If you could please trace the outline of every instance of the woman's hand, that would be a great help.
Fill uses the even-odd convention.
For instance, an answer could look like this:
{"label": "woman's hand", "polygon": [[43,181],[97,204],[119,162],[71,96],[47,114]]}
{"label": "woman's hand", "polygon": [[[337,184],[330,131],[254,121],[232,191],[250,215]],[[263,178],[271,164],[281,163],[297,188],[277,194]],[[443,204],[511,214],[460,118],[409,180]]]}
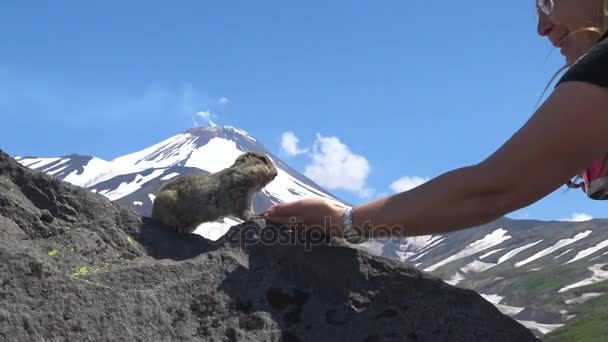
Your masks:
{"label": "woman's hand", "polygon": [[282,203],[271,206],[264,214],[264,218],[272,222],[291,226],[296,229],[314,230],[318,231],[319,229],[329,236],[343,236],[342,214],[345,208],[327,200],[316,198],[308,198],[291,202]]}

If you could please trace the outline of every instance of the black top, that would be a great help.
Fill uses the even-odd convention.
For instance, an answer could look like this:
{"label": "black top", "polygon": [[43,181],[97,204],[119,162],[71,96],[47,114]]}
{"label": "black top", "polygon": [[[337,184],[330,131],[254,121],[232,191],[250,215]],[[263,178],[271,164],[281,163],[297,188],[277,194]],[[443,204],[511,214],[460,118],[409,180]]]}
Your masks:
{"label": "black top", "polygon": [[561,78],[557,83],[556,87],[561,83],[567,81],[582,81],[598,85],[604,87],[608,87],[608,38],[608,31],[603,34],[596,45],[590,49],[588,53],[583,57],[576,64],[572,65],[569,69]]}

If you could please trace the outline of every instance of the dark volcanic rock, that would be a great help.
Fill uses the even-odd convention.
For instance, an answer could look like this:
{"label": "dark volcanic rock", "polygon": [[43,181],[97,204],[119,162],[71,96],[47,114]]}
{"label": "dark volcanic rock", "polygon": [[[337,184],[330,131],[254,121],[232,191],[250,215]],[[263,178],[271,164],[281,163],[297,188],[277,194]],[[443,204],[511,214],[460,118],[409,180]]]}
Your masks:
{"label": "dark volcanic rock", "polygon": [[179,236],[157,227],[151,220],[114,204],[104,197],[21,166],[4,153],[0,153],[0,340],[23,341],[89,341],[180,340],[203,341],[491,341],[536,341],[531,332],[499,311],[475,292],[450,286],[438,279],[389,259],[373,256],[335,240],[314,243],[312,237],[297,236],[283,227],[268,226],[262,230],[251,222],[233,227],[225,237],[215,243],[197,235]]}

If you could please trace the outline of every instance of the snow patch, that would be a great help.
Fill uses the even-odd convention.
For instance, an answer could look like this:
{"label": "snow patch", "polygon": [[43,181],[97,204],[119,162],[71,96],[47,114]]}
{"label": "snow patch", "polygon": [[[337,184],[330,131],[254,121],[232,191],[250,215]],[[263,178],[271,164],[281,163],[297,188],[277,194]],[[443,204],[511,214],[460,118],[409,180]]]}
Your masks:
{"label": "snow patch", "polygon": [[239,219],[238,221],[228,217],[216,221],[203,223],[198,226],[193,233],[200,235],[210,240],[215,241],[224,236],[232,226],[242,223]]}
{"label": "snow patch", "polygon": [[118,168],[123,169],[131,170],[130,174],[135,169],[140,171],[151,168],[165,168],[179,163],[187,158],[196,147],[195,141],[199,138],[188,133],[182,133],[171,137],[142,150],[113,159],[111,162],[115,164]]}
{"label": "snow patch", "polygon": [[62,171],[63,171],[69,167],[69,165],[65,165],[65,166],[59,168],[51,171],[43,171],[50,175],[54,175]]}
{"label": "snow patch", "polygon": [[506,315],[510,316],[514,316],[516,315],[525,309],[524,307],[517,307],[504,304],[497,304],[495,305],[499,310],[500,312]]}
{"label": "snow patch", "polygon": [[519,262],[515,264],[515,267],[519,267],[527,264],[542,257],[552,253],[555,251],[589,236],[592,231],[588,230],[577,234],[573,238],[567,239],[563,239],[559,240],[556,244],[541,251],[537,253],[525,260]]}
{"label": "snow patch", "polygon": [[235,142],[233,141],[222,138],[214,137],[208,141],[208,143],[194,150],[184,165],[190,167],[194,167],[213,173],[220,171],[232,165],[237,158],[239,156],[245,152],[238,149]]}
{"label": "snow patch", "polygon": [[409,252],[395,251],[401,262],[402,261],[406,261],[411,257],[417,254],[418,253],[413,252]]}
{"label": "snow patch", "polygon": [[578,253],[577,254],[574,258],[564,264],[564,265],[579,260],[588,256],[598,251],[607,247],[608,247],[608,240],[605,240],[592,247],[586,249]]}
{"label": "snow patch", "polygon": [[601,255],[595,257],[591,259],[588,260],[591,261],[592,261],[601,257],[608,254],[608,252],[606,252]]}
{"label": "snow patch", "polygon": [[23,166],[28,167],[34,169],[41,168],[47,165],[55,162],[61,159],[62,158],[58,158],[54,157],[55,158],[26,158],[19,161]]}
{"label": "snow patch", "polygon": [[484,254],[479,257],[480,260],[482,260],[487,257],[500,251],[504,250],[506,248],[501,248],[494,250]]}
{"label": "snow patch", "polygon": [[237,127],[229,126],[224,126],[224,127],[234,131],[244,136],[250,140],[256,142],[256,139],[252,137],[249,133],[241,129],[235,128]]}
{"label": "snow patch", "polygon": [[[67,159],[62,159],[58,162],[45,168],[41,169],[41,171],[51,175],[53,175],[62,171],[68,168],[69,166],[70,165],[66,165],[70,160],[70,158],[65,158]],[[58,167],[62,165],[64,165],[63,167],[59,168]],[[49,170],[54,169],[51,171]]]}
{"label": "snow patch", "polygon": [[134,200],[133,205],[138,206],[143,206],[143,202],[139,201],[135,201]]}
{"label": "snow patch", "polygon": [[404,239],[404,243],[399,246],[399,250],[406,251],[411,251],[409,250],[418,251],[427,248],[431,247],[444,240],[444,237],[440,235],[424,235],[420,236],[416,236],[408,237]]}
{"label": "snow patch", "polygon": [[453,277],[448,280],[444,281],[447,283],[453,286],[457,285],[459,282],[465,279],[464,275],[463,277],[459,272],[456,272],[456,273]]}
{"label": "snow patch", "polygon": [[442,245],[445,238],[440,235],[425,235],[421,236],[416,236],[408,237],[404,239],[402,244],[400,244],[396,252],[399,257],[403,262],[409,259],[414,256],[417,256],[411,261],[416,261],[425,255],[429,252],[434,248]]}
{"label": "snow patch", "polygon": [[488,295],[479,293],[482,297],[491,303],[502,313],[509,316],[513,316],[517,314],[525,309],[524,307],[517,307],[504,304],[500,304],[500,303],[504,297],[496,294],[492,294]]}
{"label": "snow patch", "polygon": [[543,324],[533,321],[516,320],[520,323],[529,329],[534,329],[538,330],[541,334],[546,334],[564,325],[562,324]]}
{"label": "snow patch", "polygon": [[478,260],[474,260],[474,261],[463,267],[459,269],[465,274],[469,272],[479,273],[489,269],[497,265],[498,264],[490,263],[486,263]]}
{"label": "snow patch", "polygon": [[603,293],[592,292],[590,293],[585,293],[578,297],[570,299],[564,301],[567,305],[584,303],[585,302],[591,299],[602,295]]}
{"label": "snow patch", "polygon": [[179,173],[175,172],[173,172],[169,174],[164,176],[161,178],[159,179],[162,180],[168,180],[173,178],[179,175]]}
{"label": "snow patch", "polygon": [[465,249],[459,252],[436,264],[429,267],[424,270],[426,272],[430,272],[442,266],[451,262],[480,252],[493,247],[511,238],[511,236],[506,234],[507,230],[500,228],[491,233],[486,235],[485,237],[470,244],[465,247]]}
{"label": "snow patch", "polygon": [[498,263],[499,264],[500,264],[510,259],[526,249],[530,248],[543,241],[542,238],[541,240],[531,243],[525,245],[514,249],[506,253],[506,254],[499,258]]}
{"label": "snow patch", "polygon": [[488,295],[480,293],[481,296],[488,301],[493,304],[499,304],[501,300],[505,297],[497,294],[492,294]]}
{"label": "snow patch", "polygon": [[121,173],[116,169],[112,163],[99,158],[93,157],[87,164],[83,166],[83,170],[81,174],[78,174],[78,170],[74,170],[63,179],[65,181],[78,186],[87,187],[92,186],[101,182],[112,178]]}
{"label": "snow patch", "polygon": [[156,196],[152,194],[148,194],[148,196],[151,202],[155,202],[154,201],[156,197]]}
{"label": "snow patch", "polygon": [[432,250],[428,250],[420,254],[414,258],[413,257],[412,261],[416,261],[425,255]]}
{"label": "snow patch", "polygon": [[122,198],[140,189],[142,185],[151,180],[161,175],[164,171],[164,169],[157,169],[146,176],[142,176],[139,174],[137,174],[134,181],[129,183],[123,182],[115,189],[110,191],[106,190],[103,190],[98,193],[108,197],[112,201]]}
{"label": "snow patch", "polygon": [[570,289],[574,288],[581,287],[608,280],[608,271],[602,270],[602,267],[607,264],[597,264],[587,268],[594,273],[592,276],[583,280],[565,287],[561,288],[558,292],[564,292]]}
{"label": "snow patch", "polygon": [[574,249],[571,249],[573,248],[569,249],[555,257],[553,258],[556,259],[568,253]]}

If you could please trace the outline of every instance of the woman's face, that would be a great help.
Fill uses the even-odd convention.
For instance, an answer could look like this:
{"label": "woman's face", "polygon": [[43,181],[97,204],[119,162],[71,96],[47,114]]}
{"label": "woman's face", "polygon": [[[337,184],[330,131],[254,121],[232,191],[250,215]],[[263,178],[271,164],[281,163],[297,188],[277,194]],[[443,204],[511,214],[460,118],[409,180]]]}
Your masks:
{"label": "woman's face", "polygon": [[[566,58],[567,65],[572,63],[588,49],[595,44],[599,37],[597,33],[588,31],[583,31],[573,34],[576,30],[583,28],[595,27],[596,28],[600,27],[603,2],[602,0],[553,0],[553,10],[549,15],[545,14],[539,7],[537,1],[538,23],[537,29],[539,35],[547,37],[553,45],[560,48],[562,53]],[[550,4],[552,0],[540,0],[546,4]]]}

